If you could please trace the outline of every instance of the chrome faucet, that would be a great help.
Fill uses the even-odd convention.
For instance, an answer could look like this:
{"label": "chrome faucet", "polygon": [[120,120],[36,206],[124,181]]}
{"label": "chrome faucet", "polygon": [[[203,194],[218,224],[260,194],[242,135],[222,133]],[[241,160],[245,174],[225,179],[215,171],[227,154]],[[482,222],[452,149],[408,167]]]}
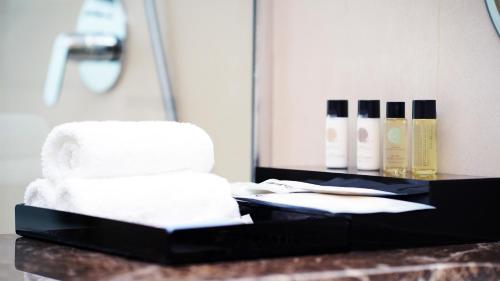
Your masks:
{"label": "chrome faucet", "polygon": [[96,93],[104,93],[113,87],[118,79],[122,68],[122,59],[126,35],[126,22],[125,13],[120,0],[86,0],[82,8],[75,33],[62,33],[58,35],[54,42],[50,64],[44,89],[44,101],[47,106],[52,106],[58,101],[63,83],[66,64],[68,59],[79,61],[80,77],[87,88]]}
{"label": "chrome faucet", "polygon": [[[125,46],[125,41],[127,33],[125,12],[120,0],[85,0],[78,21],[76,33],[62,33],[58,35],[54,42],[50,64],[44,89],[44,101],[47,106],[52,106],[56,104],[60,96],[67,61],[71,59],[79,62],[80,77],[85,86],[93,92],[98,94],[107,92],[116,84],[122,69],[122,62]],[[167,120],[177,120],[174,98],[172,92],[166,59],[162,44],[160,27],[156,10],[155,0],[144,0],[144,4],[153,53],[155,58],[156,69],[166,116]]]}

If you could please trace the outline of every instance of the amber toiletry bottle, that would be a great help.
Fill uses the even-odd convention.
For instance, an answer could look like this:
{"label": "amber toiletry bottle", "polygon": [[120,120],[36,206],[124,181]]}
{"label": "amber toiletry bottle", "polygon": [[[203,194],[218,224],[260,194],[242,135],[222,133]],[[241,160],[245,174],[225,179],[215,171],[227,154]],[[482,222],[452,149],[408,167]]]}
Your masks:
{"label": "amber toiletry bottle", "polygon": [[413,109],[412,132],[412,172],[418,176],[435,175],[437,172],[437,143],[436,100],[414,100],[412,105]]}

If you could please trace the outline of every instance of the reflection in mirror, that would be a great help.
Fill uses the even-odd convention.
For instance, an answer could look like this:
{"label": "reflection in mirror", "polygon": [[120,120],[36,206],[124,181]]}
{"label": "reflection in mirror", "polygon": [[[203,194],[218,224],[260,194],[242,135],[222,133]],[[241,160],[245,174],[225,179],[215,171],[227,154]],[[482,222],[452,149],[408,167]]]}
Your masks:
{"label": "reflection in mirror", "polygon": [[494,25],[499,36],[500,36],[500,0],[484,0],[486,1],[486,5],[491,19]]}

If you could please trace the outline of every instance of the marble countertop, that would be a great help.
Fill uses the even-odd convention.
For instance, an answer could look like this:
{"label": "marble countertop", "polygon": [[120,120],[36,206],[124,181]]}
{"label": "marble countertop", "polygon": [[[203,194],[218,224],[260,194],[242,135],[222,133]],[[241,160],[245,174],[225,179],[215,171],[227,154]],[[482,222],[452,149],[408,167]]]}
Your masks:
{"label": "marble countertop", "polygon": [[223,279],[242,280],[411,280],[500,280],[500,242],[445,246],[439,247],[351,253],[270,259],[177,266],[165,266],[140,262],[123,258],[30,239],[12,235],[0,235],[0,280],[50,280],[41,277],[68,280],[219,280]]}

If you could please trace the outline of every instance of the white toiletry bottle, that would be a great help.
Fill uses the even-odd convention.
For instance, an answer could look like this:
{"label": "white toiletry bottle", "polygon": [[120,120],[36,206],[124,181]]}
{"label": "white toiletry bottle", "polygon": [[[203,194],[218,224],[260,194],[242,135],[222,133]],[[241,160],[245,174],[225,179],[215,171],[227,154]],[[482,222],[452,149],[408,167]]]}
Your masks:
{"label": "white toiletry bottle", "polygon": [[380,170],[380,100],[359,100],[358,103],[357,134],[357,168],[360,170]]}
{"label": "white toiletry bottle", "polygon": [[325,135],[325,147],[326,167],[329,168],[345,169],[348,165],[348,121],[348,100],[328,100],[327,105],[327,111]]}

